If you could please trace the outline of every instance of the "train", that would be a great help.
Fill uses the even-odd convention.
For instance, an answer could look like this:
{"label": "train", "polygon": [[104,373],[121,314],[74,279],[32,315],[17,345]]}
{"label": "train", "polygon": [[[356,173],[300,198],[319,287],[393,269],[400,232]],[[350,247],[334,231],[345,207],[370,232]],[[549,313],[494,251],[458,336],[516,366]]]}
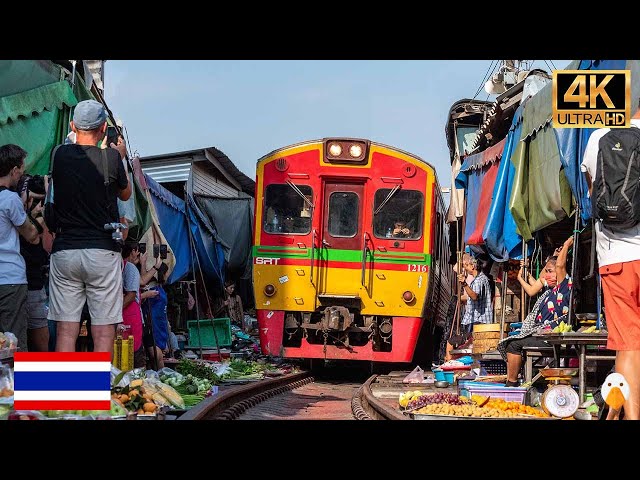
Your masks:
{"label": "train", "polygon": [[257,161],[253,253],[253,287],[262,354],[286,358],[365,361],[391,363],[415,362],[419,352],[430,352],[429,347],[419,348],[419,342],[429,343],[436,324],[443,324],[455,280],[449,261],[448,229],[446,225],[446,207],[434,167],[419,157],[395,147],[360,138],[325,138],[295,144],[274,150]]}

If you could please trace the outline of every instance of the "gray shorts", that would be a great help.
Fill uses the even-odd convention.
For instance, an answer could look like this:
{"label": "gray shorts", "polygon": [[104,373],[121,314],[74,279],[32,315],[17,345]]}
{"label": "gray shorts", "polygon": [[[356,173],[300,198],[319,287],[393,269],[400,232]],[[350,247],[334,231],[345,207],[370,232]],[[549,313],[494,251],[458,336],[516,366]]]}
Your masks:
{"label": "gray shorts", "polygon": [[45,289],[43,288],[40,290],[29,290],[27,294],[27,301],[26,305],[28,322],[28,329],[35,329],[47,327],[48,329],[47,308],[47,298]]}
{"label": "gray shorts", "polygon": [[122,322],[122,307],[123,303],[122,282],[122,259],[120,253],[102,249],[75,249],[60,251],[53,253],[50,259],[50,281],[49,285],[50,297],[48,318],[52,320],[80,323],[81,314],[85,301],[88,305],[92,325],[108,325]]}
{"label": "gray shorts", "polygon": [[18,343],[18,347],[23,351],[27,351],[27,326],[26,303],[28,289],[27,284],[9,284],[5,285],[0,285],[0,332],[11,332],[17,337]]}

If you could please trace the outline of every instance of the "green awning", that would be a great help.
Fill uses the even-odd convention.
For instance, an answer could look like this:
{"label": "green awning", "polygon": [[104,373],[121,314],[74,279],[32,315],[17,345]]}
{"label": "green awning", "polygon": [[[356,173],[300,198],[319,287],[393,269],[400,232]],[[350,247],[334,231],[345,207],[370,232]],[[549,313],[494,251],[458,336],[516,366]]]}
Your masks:
{"label": "green awning", "polygon": [[0,60],[0,98],[13,95],[57,82],[62,79],[62,67],[49,60]]}
{"label": "green awning", "polygon": [[16,121],[21,117],[29,118],[36,114],[40,114],[43,110],[52,111],[55,109],[62,110],[64,106],[73,107],[78,103],[67,81],[63,80],[51,84],[29,90],[16,94],[0,98],[0,128],[10,121]]}
{"label": "green awning", "polygon": [[527,241],[531,239],[533,233],[564,218],[571,213],[572,203],[571,191],[565,175],[561,170],[560,155],[556,136],[551,124],[552,108],[551,96],[552,92],[552,84],[550,83],[534,96],[526,101],[523,116],[522,138],[512,156],[512,161],[516,169],[516,176],[509,204],[510,209],[516,223],[519,234]]}
{"label": "green awning", "polygon": [[49,170],[50,154],[53,147],[61,142],[65,135],[68,121],[70,108],[78,103],[67,81],[62,80],[54,83],[0,98],[0,145],[9,144],[15,144],[20,146],[28,152],[26,162],[25,171],[30,174],[47,174]]}

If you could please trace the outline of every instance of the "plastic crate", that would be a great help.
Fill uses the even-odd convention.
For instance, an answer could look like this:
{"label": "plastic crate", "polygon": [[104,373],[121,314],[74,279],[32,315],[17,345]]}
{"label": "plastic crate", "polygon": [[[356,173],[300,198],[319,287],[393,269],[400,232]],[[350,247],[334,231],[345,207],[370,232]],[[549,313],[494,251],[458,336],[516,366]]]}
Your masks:
{"label": "plastic crate", "polygon": [[524,403],[525,396],[528,388],[520,387],[493,386],[479,385],[474,385],[470,382],[464,385],[465,390],[469,393],[469,396],[476,394],[478,395],[487,396],[494,398],[500,398],[508,401],[512,401],[520,403]]}
{"label": "plastic crate", "polygon": [[481,360],[479,361],[481,368],[485,370],[487,375],[507,375],[507,367],[506,363],[502,360]]}
{"label": "plastic crate", "polygon": [[[189,332],[189,345],[192,347],[203,347],[212,348],[226,346],[231,346],[232,342],[231,327],[231,322],[229,318],[219,318],[215,319],[188,320],[187,325]],[[216,345],[216,336],[219,343],[219,345]],[[215,336],[214,334],[215,327]]]}

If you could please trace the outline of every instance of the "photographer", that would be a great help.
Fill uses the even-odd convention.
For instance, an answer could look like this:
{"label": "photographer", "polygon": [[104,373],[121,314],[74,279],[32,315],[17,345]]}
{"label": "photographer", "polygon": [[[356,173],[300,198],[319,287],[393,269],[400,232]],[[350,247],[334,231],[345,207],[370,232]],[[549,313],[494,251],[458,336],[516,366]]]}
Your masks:
{"label": "photographer", "polygon": [[41,219],[36,219],[32,216],[40,214],[38,208],[28,214],[20,197],[15,191],[24,172],[24,161],[28,153],[17,145],[8,144],[0,147],[0,332],[12,332],[18,338],[18,348],[27,351],[27,319],[26,315],[27,283],[26,271],[24,259],[20,254],[20,247],[19,236],[23,237],[29,242],[37,242],[39,237],[39,231],[42,231]]}
{"label": "photographer", "polygon": [[[26,306],[28,327],[27,335],[29,351],[39,351],[44,352],[48,351],[49,333],[47,315],[47,295],[44,287],[47,280],[46,271],[50,257],[43,247],[41,238],[37,243],[29,243],[21,236],[20,241],[20,252],[26,264],[26,273],[28,288]],[[28,212],[32,212],[40,207],[45,195],[44,177],[24,175],[18,185],[18,192],[26,206]]]}
{"label": "photographer", "polygon": [[91,318],[91,330],[95,351],[114,353],[115,325],[122,322],[122,262],[120,254],[121,246],[104,226],[119,221],[117,199],[126,200],[131,196],[131,187],[121,159],[126,155],[126,148],[120,137],[118,144],[106,145],[107,114],[103,105],[94,100],[85,100],[76,105],[70,125],[76,137],[76,143],[60,145],[52,156],[52,180],[54,191],[55,229],[50,225],[55,234],[50,263],[50,303],[49,318],[57,321],[56,351],[74,351],[79,332],[82,307],[87,302]]}

